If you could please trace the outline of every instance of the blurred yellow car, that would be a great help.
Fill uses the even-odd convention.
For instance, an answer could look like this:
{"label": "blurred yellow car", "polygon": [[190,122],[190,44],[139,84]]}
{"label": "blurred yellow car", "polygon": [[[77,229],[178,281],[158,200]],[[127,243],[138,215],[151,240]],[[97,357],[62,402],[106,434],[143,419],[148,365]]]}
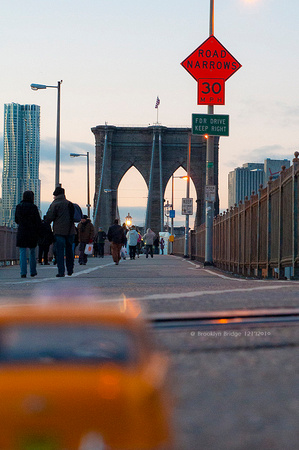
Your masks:
{"label": "blurred yellow car", "polygon": [[164,354],[154,349],[146,331],[145,323],[131,314],[94,305],[55,305],[1,306],[0,312],[0,450],[89,450],[120,449],[133,450],[167,448],[170,442],[169,401],[166,385],[169,362]]}

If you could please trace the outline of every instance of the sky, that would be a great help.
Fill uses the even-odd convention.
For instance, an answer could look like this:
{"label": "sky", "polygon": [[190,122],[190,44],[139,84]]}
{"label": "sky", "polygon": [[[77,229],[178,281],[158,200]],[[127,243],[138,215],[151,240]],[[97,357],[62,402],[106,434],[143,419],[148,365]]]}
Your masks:
{"label": "sky", "polygon": [[[0,117],[0,164],[2,168],[3,140],[2,136],[4,103],[37,104],[41,106],[41,153],[40,176],[42,187],[41,198],[44,209],[51,202],[54,185],[57,93],[56,89],[31,91],[30,83],[57,85],[58,80],[63,80],[61,87],[61,182],[69,199],[86,208],[86,158],[69,158],[69,152],[90,153],[91,199],[94,194],[94,137],[90,128],[101,124],[147,126],[157,121],[155,105],[157,94],[160,98],[159,121],[164,126],[191,126],[191,113],[207,113],[207,106],[197,106],[197,83],[179,64],[209,36],[210,0],[153,0],[149,2],[133,0],[53,0],[49,2],[34,0],[11,0],[1,4],[0,27],[0,44],[2,64],[0,74],[0,103],[2,110]],[[298,0],[215,0],[215,36],[243,66],[226,83],[225,105],[214,107],[215,114],[228,114],[230,118],[230,136],[220,138],[219,157],[219,183],[220,209],[227,209],[227,179],[229,171],[247,162],[262,162],[267,158],[293,158],[294,151],[298,150],[299,88],[298,28],[299,4]],[[138,216],[138,208],[144,213],[147,191],[140,175],[134,172],[125,176],[120,186],[119,199],[122,214],[132,211]],[[175,197],[177,206],[184,195],[184,180],[175,180]],[[167,189],[166,198],[171,195]]]}

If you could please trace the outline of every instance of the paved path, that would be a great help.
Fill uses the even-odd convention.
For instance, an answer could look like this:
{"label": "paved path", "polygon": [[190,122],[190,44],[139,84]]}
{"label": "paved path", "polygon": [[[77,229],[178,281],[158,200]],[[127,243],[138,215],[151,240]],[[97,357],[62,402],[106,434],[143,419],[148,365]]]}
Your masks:
{"label": "paved path", "polygon": [[152,259],[146,259],[143,254],[138,260],[123,260],[117,267],[112,261],[111,257],[106,255],[104,259],[90,258],[86,266],[79,266],[76,259],[74,273],[71,277],[59,278],[55,277],[57,270],[56,266],[37,266],[38,276],[33,278],[20,279],[19,266],[0,267],[0,300],[4,301],[4,297],[14,297],[19,300],[27,301],[33,298],[81,296],[84,300],[90,295],[94,296],[98,301],[115,301],[124,297],[137,300],[151,311],[180,311],[229,309],[236,308],[240,309],[270,307],[290,307],[298,305],[299,291],[299,281],[268,281],[247,279],[232,277],[214,269],[204,269],[201,265],[178,257],[157,255]]}
{"label": "paved path", "polygon": [[[294,450],[298,448],[299,436],[298,420],[299,410],[299,360],[298,356],[299,340],[299,328],[297,324],[290,326],[283,323],[275,326],[260,324],[245,327],[238,324],[227,326],[223,320],[221,325],[198,326],[186,329],[153,330],[156,341],[171,355],[172,368],[169,382],[173,389],[175,400],[174,422],[176,431],[175,450],[216,450],[220,449],[237,450]],[[231,277],[213,268],[205,269],[199,264],[173,256],[156,256],[152,259],[146,259],[143,255],[139,259],[122,261],[119,266],[113,264],[110,255],[102,259],[89,258],[87,266],[75,265],[75,271],[72,277],[56,278],[57,268],[53,266],[38,266],[38,277],[21,280],[18,266],[0,268],[0,303],[46,301],[50,298],[89,300],[91,296],[97,301],[136,301],[145,312],[162,312],[244,310],[259,308],[284,308],[299,307],[299,283],[295,281],[264,281]]]}

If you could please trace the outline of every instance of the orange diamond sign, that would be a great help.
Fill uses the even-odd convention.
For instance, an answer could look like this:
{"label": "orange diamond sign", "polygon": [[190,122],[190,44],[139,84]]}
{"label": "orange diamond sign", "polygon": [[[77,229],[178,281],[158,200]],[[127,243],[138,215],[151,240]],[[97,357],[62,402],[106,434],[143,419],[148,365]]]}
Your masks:
{"label": "orange diamond sign", "polygon": [[181,64],[191,75],[197,81],[200,79],[221,79],[226,80],[236,72],[242,66],[215,37],[212,35],[204,42],[184,60]]}

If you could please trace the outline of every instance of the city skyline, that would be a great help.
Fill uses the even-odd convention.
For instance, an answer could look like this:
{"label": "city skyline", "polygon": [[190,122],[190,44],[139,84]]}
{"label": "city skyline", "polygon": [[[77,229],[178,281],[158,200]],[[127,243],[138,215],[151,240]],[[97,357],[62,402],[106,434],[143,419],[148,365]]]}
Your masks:
{"label": "city skyline", "polygon": [[8,103],[4,105],[4,139],[2,185],[3,224],[10,227],[16,226],[14,219],[16,205],[19,204],[23,197],[23,193],[28,190],[33,191],[36,206],[40,209],[40,191],[41,183],[39,178],[40,136],[40,107],[37,105],[21,105],[17,103]]}
{"label": "city skyline", "polygon": [[[41,9],[37,0],[30,0],[25,4],[18,0],[3,5],[1,17],[2,33],[10,38],[0,43],[6,67],[0,74],[1,85],[0,104],[11,102],[41,105],[41,153],[40,176],[42,182],[41,202],[51,202],[54,183],[56,116],[56,91],[52,90],[33,92],[30,88],[31,82],[54,85],[62,78],[61,95],[61,180],[70,199],[85,206],[85,160],[73,162],[68,153],[90,151],[91,172],[91,199],[94,192],[94,141],[90,128],[107,122],[114,125],[147,125],[156,122],[155,102],[158,94],[160,99],[159,120],[165,126],[191,126],[191,113],[206,113],[206,107],[196,105],[196,83],[179,64],[208,37],[209,0],[191,0],[185,4],[178,1],[152,2],[143,6],[135,0],[125,3],[118,1],[107,2],[88,0],[84,3],[74,0],[70,11],[68,0],[59,2],[59,15],[56,14],[56,0]],[[226,84],[226,105],[214,107],[217,114],[230,114],[230,136],[221,138],[219,155],[220,209],[227,209],[227,180],[229,172],[247,161],[260,162],[267,158],[292,160],[297,144],[296,133],[299,115],[297,104],[298,88],[295,76],[299,69],[299,63],[296,58],[299,33],[296,22],[299,11],[298,1],[290,0],[288,9],[280,0],[257,0],[253,2],[242,0],[215,0],[215,36],[243,66]],[[142,188],[134,203],[139,204],[145,192]]]}

